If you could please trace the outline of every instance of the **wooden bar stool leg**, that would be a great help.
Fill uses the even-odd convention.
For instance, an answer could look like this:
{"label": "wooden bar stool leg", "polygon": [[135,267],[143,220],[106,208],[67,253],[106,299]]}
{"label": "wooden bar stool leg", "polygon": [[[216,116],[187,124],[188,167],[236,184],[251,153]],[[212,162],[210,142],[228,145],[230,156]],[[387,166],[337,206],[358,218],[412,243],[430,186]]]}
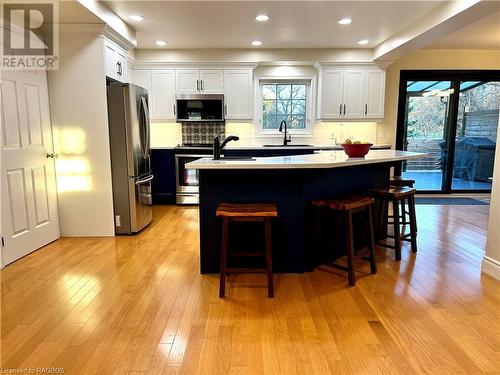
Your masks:
{"label": "wooden bar stool leg", "polygon": [[408,199],[409,199],[409,204],[410,222],[411,244],[411,249],[413,252],[417,252],[417,235],[416,218],[415,199],[414,195],[410,195]]}
{"label": "wooden bar stool leg", "polygon": [[396,261],[402,260],[401,259],[401,243],[400,228],[400,224],[399,205],[397,200],[393,200],[392,203],[393,209],[393,213],[394,219],[393,217],[394,225],[394,237],[395,257]]}
{"label": "wooden bar stool leg", "polygon": [[376,275],[377,271],[376,260],[375,252],[375,248],[374,241],[375,243],[374,234],[372,212],[372,207],[368,206],[367,210],[368,214],[369,237],[370,264],[371,272],[371,273]]}
{"label": "wooden bar stool leg", "polygon": [[228,218],[224,216],[222,224],[221,252],[220,265],[220,281],[219,298],[224,298],[225,296],[226,266],[227,257],[228,237]]}
{"label": "wooden bar stool leg", "polygon": [[400,214],[401,218],[401,227],[402,225],[401,233],[404,237],[404,235],[406,232],[406,228],[408,223],[407,216],[406,203],[406,199],[403,197],[400,201],[401,210]]}
{"label": "wooden bar stool leg", "polygon": [[348,273],[348,277],[349,285],[354,286],[355,284],[354,260],[353,230],[352,212],[348,210],[347,215],[346,225],[347,245],[347,253]]}
{"label": "wooden bar stool leg", "polygon": [[265,229],[266,263],[267,274],[268,292],[268,297],[273,299],[274,294],[272,262],[272,248],[271,225],[271,221],[268,217],[265,221]]}

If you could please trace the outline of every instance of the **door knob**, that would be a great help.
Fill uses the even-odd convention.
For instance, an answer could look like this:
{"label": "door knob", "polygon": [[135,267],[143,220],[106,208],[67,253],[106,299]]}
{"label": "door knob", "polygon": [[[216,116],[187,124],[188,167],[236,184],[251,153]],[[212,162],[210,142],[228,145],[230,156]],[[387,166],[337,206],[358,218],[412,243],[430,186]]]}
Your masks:
{"label": "door knob", "polygon": [[58,158],[58,154],[56,153],[47,153],[46,156],[47,158],[51,158],[55,159]]}

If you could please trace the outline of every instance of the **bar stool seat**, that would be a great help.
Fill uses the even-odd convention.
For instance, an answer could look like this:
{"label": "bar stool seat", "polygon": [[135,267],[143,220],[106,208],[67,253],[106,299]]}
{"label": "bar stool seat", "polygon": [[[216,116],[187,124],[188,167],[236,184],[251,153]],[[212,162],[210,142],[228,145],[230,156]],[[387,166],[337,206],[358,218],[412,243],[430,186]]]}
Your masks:
{"label": "bar stool seat", "polygon": [[362,197],[351,197],[349,198],[324,200],[322,199],[313,201],[312,205],[316,207],[328,207],[334,210],[350,210],[358,208],[365,207],[374,203],[376,201],[370,197],[366,197],[360,196]]}
{"label": "bar stool seat", "polygon": [[[271,218],[279,216],[276,204],[272,203],[261,203],[239,204],[221,202],[216,211],[216,217],[222,217],[222,235],[220,265],[220,281],[219,298],[225,298],[225,290],[226,274],[260,273],[267,274],[268,296],[270,298],[274,297],[272,262]],[[227,266],[228,248],[229,226],[229,222],[263,222],[265,234],[265,248],[264,252],[232,253],[228,255],[246,257],[265,257],[265,267],[259,268],[235,268]]]}
{"label": "bar stool seat", "polygon": [[377,273],[375,254],[374,237],[372,215],[372,206],[375,202],[375,198],[363,196],[354,196],[352,197],[333,199],[320,199],[312,201],[312,206],[317,209],[317,220],[316,227],[319,228],[319,223],[321,220],[321,209],[329,209],[340,213],[346,223],[347,249],[347,268],[334,262],[328,265],[348,272],[348,277],[349,285],[354,286],[356,281],[355,278],[354,261],[353,222],[352,218],[354,213],[361,212],[365,212],[369,231],[369,256],[364,260],[369,260],[372,275]]}
{"label": "bar stool seat", "polygon": [[237,217],[274,217],[278,216],[276,204],[272,203],[260,203],[242,204],[224,203],[220,203],[216,211],[216,216]]}
{"label": "bar stool seat", "polygon": [[408,187],[413,188],[415,183],[415,180],[411,179],[405,179],[400,176],[393,176],[390,180],[389,186]]}
{"label": "bar stool seat", "polygon": [[[395,249],[395,257],[397,261],[401,260],[401,253],[402,241],[411,241],[411,251],[417,252],[417,244],[416,237],[417,235],[415,201],[415,197],[416,189],[407,187],[395,187],[391,186],[387,188],[369,190],[370,194],[374,197],[379,205],[380,218],[379,223],[383,224],[383,217],[390,202],[392,204],[393,214],[388,217],[393,219],[392,222],[388,221],[387,224],[393,225],[394,229],[394,236],[386,236],[394,239],[394,245],[379,242],[378,245],[384,247]],[[410,229],[409,233],[405,233],[406,224],[409,224]],[[406,210],[406,203],[408,206],[408,210]],[[399,229],[402,224],[402,230]]]}

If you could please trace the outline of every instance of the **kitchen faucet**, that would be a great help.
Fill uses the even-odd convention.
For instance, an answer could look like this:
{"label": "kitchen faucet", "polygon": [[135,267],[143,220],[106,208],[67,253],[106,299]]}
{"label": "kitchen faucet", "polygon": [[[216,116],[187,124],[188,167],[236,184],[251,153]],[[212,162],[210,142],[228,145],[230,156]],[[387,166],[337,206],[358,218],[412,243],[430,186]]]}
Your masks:
{"label": "kitchen faucet", "polygon": [[226,144],[231,141],[238,141],[240,137],[232,135],[231,135],[225,138],[223,142],[221,144],[220,141],[220,136],[223,134],[219,134],[214,138],[213,145],[213,152],[214,160],[220,160],[221,156],[221,153]]}
{"label": "kitchen faucet", "polygon": [[291,142],[291,136],[290,138],[287,132],[287,124],[285,120],[282,120],[281,124],[280,122],[279,132],[282,132],[283,130],[283,125],[284,127],[284,136],[283,145],[286,146],[287,146],[288,143]]}

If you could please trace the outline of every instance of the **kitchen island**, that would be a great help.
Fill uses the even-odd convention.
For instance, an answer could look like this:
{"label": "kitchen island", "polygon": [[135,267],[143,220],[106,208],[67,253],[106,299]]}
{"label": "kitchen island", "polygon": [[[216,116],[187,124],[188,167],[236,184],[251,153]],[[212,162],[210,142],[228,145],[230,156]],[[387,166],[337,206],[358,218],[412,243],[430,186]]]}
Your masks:
{"label": "kitchen island", "polygon": [[[365,194],[369,189],[387,187],[389,180],[391,167],[402,161],[426,156],[425,154],[391,150],[372,150],[363,158],[350,158],[342,151],[321,151],[314,154],[246,159],[221,159],[203,158],[186,164],[186,169],[198,169],[200,176],[200,265],[202,273],[217,273],[219,269],[220,237],[221,235],[220,220],[215,217],[215,210],[220,202],[246,203],[259,202],[276,202],[280,215],[275,220],[273,230],[273,267],[275,272],[302,272],[310,270],[319,264],[321,256],[313,250],[312,231],[313,216],[310,207],[310,202],[314,199],[344,196],[351,194]],[[258,237],[259,230],[236,229],[232,231],[234,235],[230,242],[252,246]]]}

